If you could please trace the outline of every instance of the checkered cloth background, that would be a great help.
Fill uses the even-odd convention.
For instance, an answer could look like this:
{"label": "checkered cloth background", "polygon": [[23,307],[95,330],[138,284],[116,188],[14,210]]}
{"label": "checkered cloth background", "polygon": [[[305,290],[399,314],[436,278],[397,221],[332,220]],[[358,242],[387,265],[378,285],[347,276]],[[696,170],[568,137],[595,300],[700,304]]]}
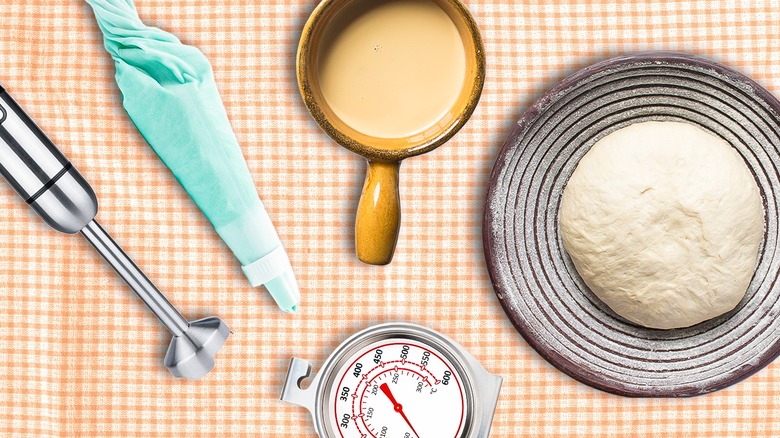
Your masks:
{"label": "checkered cloth background", "polygon": [[309,117],[297,90],[294,65],[300,31],[317,0],[137,0],[138,11],[147,24],[158,26],[199,47],[211,60],[222,96],[259,192],[287,248],[302,289],[303,302],[298,315],[283,315],[263,289],[249,287],[236,260],[125,115],[113,77],[114,68],[88,5],[78,0],[2,0],[0,7],[0,81],[95,187],[100,203],[98,219],[180,310],[190,318],[218,315],[235,331],[217,357],[217,366],[204,380],[175,380],[161,365],[170,335],[82,238],[58,233],[47,227],[5,183],[0,183],[0,432],[4,436],[228,436],[307,437],[315,434],[307,411],[277,400],[291,355],[311,360],[317,369],[335,347],[356,330],[384,321],[405,320],[430,326],[458,340],[504,382],[491,433],[495,437],[780,436],[780,364],[773,364],[743,382],[720,392],[689,399],[628,399],[600,392],[568,378],[537,355],[513,328],[494,295],[483,258],[481,234],[483,205],[490,170],[507,134],[524,110],[544,91],[578,69],[611,56],[639,50],[664,49],[701,54],[745,73],[777,94],[780,86],[780,6],[779,2],[590,0],[586,1],[468,0],[467,5],[480,25],[487,52],[488,74],[480,105],[466,127],[446,145],[429,154],[408,160],[402,167],[403,224],[394,262],[385,268],[362,265],[354,256],[353,225],[366,162],[334,144]]}

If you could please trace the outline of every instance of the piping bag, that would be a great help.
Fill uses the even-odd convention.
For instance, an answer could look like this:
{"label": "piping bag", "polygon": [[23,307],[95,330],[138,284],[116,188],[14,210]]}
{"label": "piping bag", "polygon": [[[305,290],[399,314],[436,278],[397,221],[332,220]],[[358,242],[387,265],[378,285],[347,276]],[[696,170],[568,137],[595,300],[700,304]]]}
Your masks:
{"label": "piping bag", "polygon": [[122,95],[124,108],[138,130],[212,224],[219,235],[241,263],[243,271],[253,286],[264,285],[282,310],[293,313],[300,301],[300,292],[286,253],[258,195],[215,83],[210,63],[197,48],[183,44],[172,34],[143,24],[131,0],[86,0],[91,6],[104,37],[104,46],[115,61],[117,83]]}

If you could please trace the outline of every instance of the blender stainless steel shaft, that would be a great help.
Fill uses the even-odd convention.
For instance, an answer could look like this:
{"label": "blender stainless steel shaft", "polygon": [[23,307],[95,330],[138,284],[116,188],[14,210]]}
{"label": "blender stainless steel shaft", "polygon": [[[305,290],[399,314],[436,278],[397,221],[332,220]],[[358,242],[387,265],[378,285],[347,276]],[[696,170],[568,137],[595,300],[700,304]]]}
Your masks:
{"label": "blender stainless steel shaft", "polygon": [[196,379],[208,373],[214,367],[214,357],[226,340],[230,332],[226,324],[217,317],[210,317],[191,322],[187,321],[100,226],[95,219],[98,203],[93,189],[57,148],[0,85],[0,173],[14,189],[47,224],[59,231],[70,234],[81,233],[137,294],[174,336],[163,362],[174,376]]}

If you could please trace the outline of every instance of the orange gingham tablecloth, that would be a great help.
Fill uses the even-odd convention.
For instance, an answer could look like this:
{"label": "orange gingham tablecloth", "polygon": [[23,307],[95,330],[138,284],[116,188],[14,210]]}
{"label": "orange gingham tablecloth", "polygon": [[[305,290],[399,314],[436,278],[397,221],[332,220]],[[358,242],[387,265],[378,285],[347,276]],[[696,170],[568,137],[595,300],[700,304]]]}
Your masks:
{"label": "orange gingham tablecloth", "polygon": [[0,434],[10,436],[231,436],[294,437],[315,436],[307,411],[278,400],[290,356],[306,357],[318,369],[334,347],[355,331],[379,322],[407,320],[433,327],[462,343],[492,372],[505,378],[492,430],[492,437],[780,436],[780,362],[771,365],[745,381],[720,392],[689,399],[627,399],[594,390],[562,374],[535,353],[512,327],[495,298],[484,262],[481,235],[483,205],[489,173],[506,135],[520,115],[542,92],[576,70],[607,57],[637,50],[668,49],[703,55],[744,72],[776,94],[780,85],[780,4],[776,2],[692,1],[602,1],[572,2],[467,0],[480,27],[487,51],[488,73],[482,100],[470,122],[451,142],[430,154],[406,161],[402,170],[403,226],[394,262],[385,268],[362,265],[354,256],[353,219],[365,171],[364,160],[335,145],[310,118],[297,92],[294,57],[301,28],[317,1],[269,0],[137,0],[138,12],[148,24],[164,28],[201,49],[211,60],[222,96],[259,191],[289,253],[303,292],[302,308],[296,316],[283,315],[263,290],[249,287],[236,260],[125,116],[113,77],[114,69],[88,5],[80,1],[4,0],[0,8],[0,81],[92,183],[101,205],[97,218],[188,318],[218,315],[235,331],[217,358],[216,370],[198,382],[174,380],[161,364],[170,335],[83,239],[51,231],[4,182],[0,188]]}

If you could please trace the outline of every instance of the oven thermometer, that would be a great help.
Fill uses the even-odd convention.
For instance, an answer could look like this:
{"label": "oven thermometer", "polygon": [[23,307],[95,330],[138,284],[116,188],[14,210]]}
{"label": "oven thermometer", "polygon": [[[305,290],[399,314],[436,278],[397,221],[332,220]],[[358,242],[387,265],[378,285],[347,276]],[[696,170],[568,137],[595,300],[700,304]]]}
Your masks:
{"label": "oven thermometer", "polygon": [[280,400],[307,408],[312,415],[318,435],[322,438],[488,438],[502,379],[487,372],[464,348],[445,336],[425,327],[407,323],[390,323],[371,327],[354,335],[339,346],[326,361],[307,389],[301,389],[300,382],[310,375],[311,364],[298,358],[292,358]]}

